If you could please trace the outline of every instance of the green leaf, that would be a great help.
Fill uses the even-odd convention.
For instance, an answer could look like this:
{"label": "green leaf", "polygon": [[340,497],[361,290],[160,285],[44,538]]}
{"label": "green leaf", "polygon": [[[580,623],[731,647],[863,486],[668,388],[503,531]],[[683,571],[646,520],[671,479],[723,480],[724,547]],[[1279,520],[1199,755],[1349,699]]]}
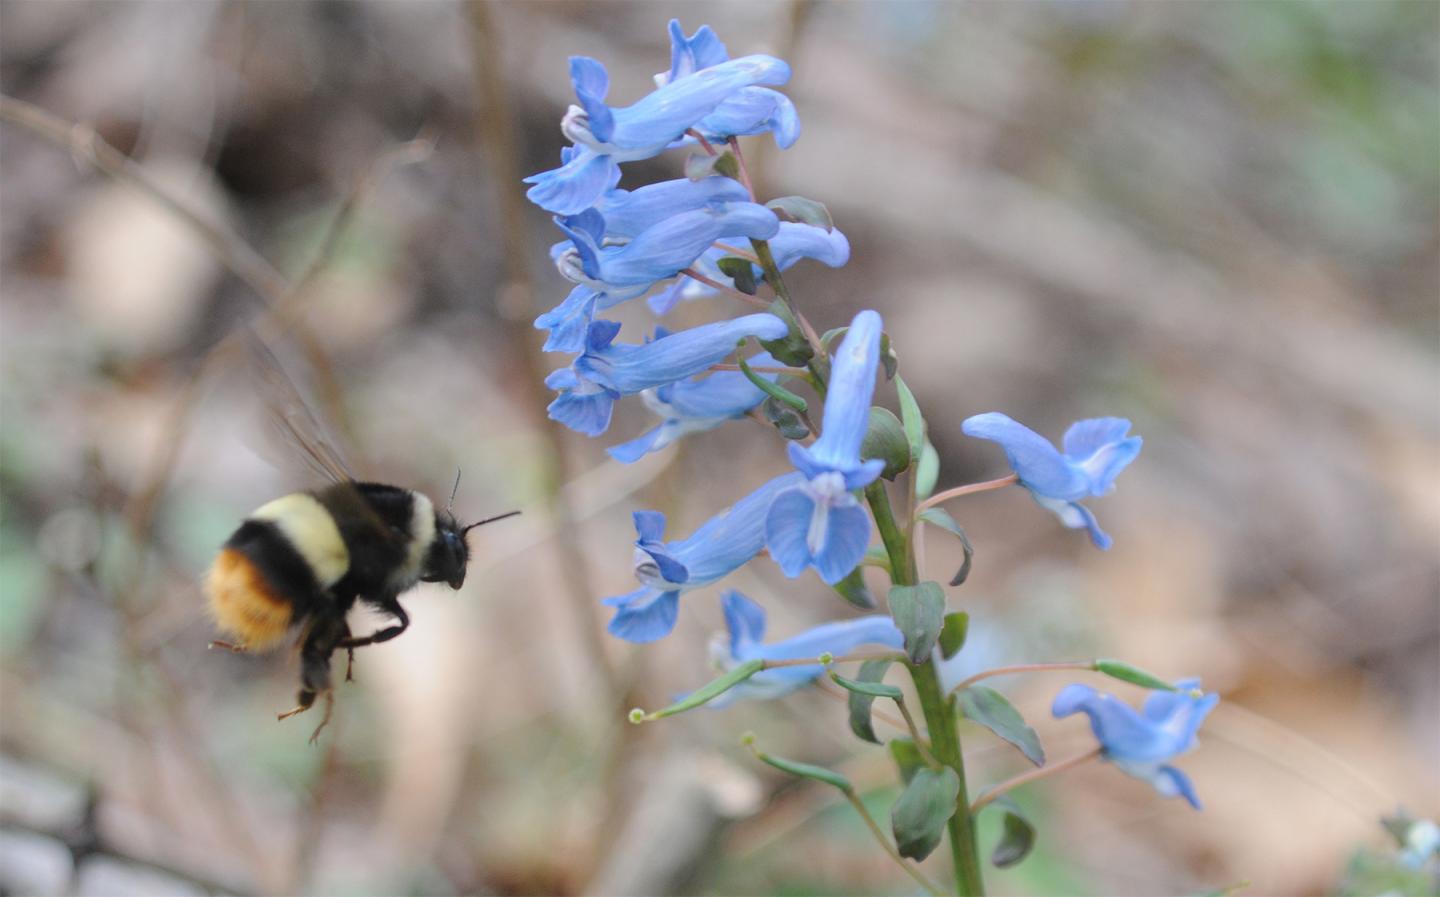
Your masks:
{"label": "green leaf", "polygon": [[[888,332],[882,332],[880,346],[880,360],[887,380],[893,380],[898,369],[898,357],[893,348]],[[821,348],[829,353],[831,345],[848,331],[848,326],[830,329],[820,337]]]}
{"label": "green leaf", "polygon": [[892,808],[891,815],[892,827],[898,851],[902,856],[919,861],[924,860],[939,844],[943,836],[946,823],[957,810],[956,802],[960,787],[959,775],[949,767],[942,767],[938,770],[924,767],[917,770]]}
{"label": "green leaf", "polygon": [[921,457],[925,446],[926,430],[926,423],[917,401],[902,378],[896,377],[895,381],[900,404],[904,431],[909,444],[911,456],[917,458]]}
{"label": "green leaf", "polygon": [[922,663],[928,659],[943,627],[945,601],[944,592],[937,582],[928,581],[915,586],[894,586],[889,593],[888,600],[890,611],[895,624],[905,636],[906,649],[912,663]]}
{"label": "green leaf", "polygon": [[[863,740],[878,744],[883,742],[874,734],[871,712],[875,696],[852,690],[848,697],[850,727],[857,736]],[[862,663],[855,681],[859,683],[880,683],[890,665],[890,661],[882,660],[867,660]]]}
{"label": "green leaf", "polygon": [[887,381],[892,380],[896,377],[898,370],[898,356],[895,352],[888,332],[882,332],[880,346],[880,359]]}
{"label": "green leaf", "polygon": [[1094,662],[1094,670],[1111,677],[1150,689],[1173,691],[1178,690],[1174,685],[1144,670],[1122,661],[1111,659],[1100,659]]}
{"label": "green leaf", "polygon": [[858,567],[841,580],[832,586],[836,593],[853,606],[861,609],[870,610],[877,607],[876,599],[864,580],[862,571],[862,567]]}
{"label": "green leaf", "polygon": [[764,377],[757,374],[751,369],[745,359],[739,357],[738,364],[741,371],[751,383],[771,397],[802,414],[808,411],[808,404],[804,398],[795,394]]}
{"label": "green leaf", "polygon": [[804,197],[791,195],[774,199],[764,204],[769,208],[781,214],[784,218],[822,228],[828,232],[834,229],[833,219],[824,203]]}
{"label": "green leaf", "polygon": [[903,700],[903,692],[899,687],[878,682],[872,682],[850,679],[832,671],[829,676],[836,683],[852,693],[873,698],[887,698],[898,701]]}
{"label": "green leaf", "polygon": [[644,715],[641,719],[647,721],[668,717],[693,709],[704,704],[758,673],[764,668],[764,660],[756,659],[740,665],[724,675],[713,680],[670,706]]}
{"label": "green leaf", "polygon": [[938,641],[944,659],[948,660],[960,651],[966,641],[969,620],[968,613],[960,611],[948,614],[944,617],[942,630]]}
{"label": "green leaf", "polygon": [[1036,766],[1043,766],[1045,761],[1044,751],[1036,733],[1025,721],[1017,709],[1000,693],[989,687],[974,685],[959,692],[959,705],[965,717],[985,727],[1004,740],[1015,746]]}
{"label": "green leaf", "polygon": [[[767,397],[762,404],[762,411],[766,418],[779,432],[782,437],[788,440],[797,440],[802,439],[809,435],[809,430],[800,417],[795,411],[773,397]],[[866,607],[875,607],[872,602]]]}
{"label": "green leaf", "polygon": [[927,439],[919,457],[915,473],[915,488],[917,498],[921,500],[928,498],[933,492],[937,482],[940,468],[938,454],[931,443]]}
{"label": "green leaf", "polygon": [[869,424],[861,446],[862,459],[881,459],[886,463],[880,475],[891,482],[910,465],[911,455],[906,442],[906,436],[900,421],[887,409],[873,405],[870,409]]}
{"label": "green leaf", "polygon": [[736,289],[748,295],[755,295],[757,291],[757,283],[755,279],[753,263],[751,261],[733,256],[726,256],[719,259],[716,264],[720,271],[732,280]]}
{"label": "green leaf", "polygon": [[851,783],[844,775],[822,767],[776,757],[757,751],[756,756],[762,761],[789,774],[822,782],[829,784],[843,791],[850,791],[853,787]]}
{"label": "green leaf", "polygon": [[732,178],[738,178],[739,172],[738,160],[728,150],[714,155],[703,152],[692,154],[684,161],[684,176],[691,181],[698,181],[715,173]]}
{"label": "green leaf", "polygon": [[965,532],[949,513],[938,507],[925,509],[920,516],[922,520],[936,526],[957,537],[961,542],[963,553],[963,564],[949,582],[949,586],[958,586],[964,583],[970,572],[973,560],[974,550]]}
{"label": "green leaf", "polygon": [[1001,838],[991,855],[990,860],[997,868],[1009,868],[1021,862],[1033,848],[1036,837],[1035,829],[1018,805],[1007,796],[1000,796],[991,803],[1005,811]]}
{"label": "green leaf", "polygon": [[910,737],[894,738],[887,744],[899,772],[903,783],[908,785],[918,770],[927,766],[914,741]]}
{"label": "green leaf", "polygon": [[780,339],[759,341],[762,347],[783,364],[798,367],[805,367],[814,356],[814,352],[804,337],[803,331],[787,304],[777,298],[768,308],[768,312],[781,318],[789,328],[788,334]]}

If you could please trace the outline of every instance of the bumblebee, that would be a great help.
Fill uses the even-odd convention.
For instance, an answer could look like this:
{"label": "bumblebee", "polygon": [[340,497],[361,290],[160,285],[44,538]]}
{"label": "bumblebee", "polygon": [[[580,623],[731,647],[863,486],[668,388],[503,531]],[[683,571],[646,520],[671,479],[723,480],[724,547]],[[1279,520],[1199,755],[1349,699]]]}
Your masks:
{"label": "bumblebee", "polygon": [[[214,641],[211,646],[242,652],[263,652],[277,647],[297,628],[302,680],[296,707],[277,715],[282,720],[309,709],[321,694],[326,698],[326,713],[311,740],[328,724],[334,704],[330,668],[333,653],[345,648],[353,665],[353,649],[392,640],[406,630],[411,620],[397,598],[420,582],[442,582],[458,590],[463,585],[470,556],[465,535],[475,527],[520,513],[514,511],[462,526],[448,507],[441,510],[422,492],[386,484],[356,481],[277,367],[270,374],[295,399],[279,417],[282,432],[332,484],[322,489],[281,496],[252,512],[222,546],[204,581],[215,626],[231,641]],[[394,618],[395,624],[363,636],[353,636],[345,618],[358,600]]]}

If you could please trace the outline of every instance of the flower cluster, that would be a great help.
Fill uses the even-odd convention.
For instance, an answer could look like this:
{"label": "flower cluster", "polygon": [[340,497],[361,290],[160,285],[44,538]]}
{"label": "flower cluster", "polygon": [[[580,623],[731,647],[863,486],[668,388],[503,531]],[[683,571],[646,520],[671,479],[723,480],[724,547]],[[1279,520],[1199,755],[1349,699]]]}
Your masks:
{"label": "flower cluster", "polygon": [[[608,432],[617,400],[636,394],[660,423],[607,451],[627,463],[740,417],[769,420],[785,443],[789,466],[683,537],[667,536],[667,518],[657,511],[636,511],[632,568],[639,588],[602,600],[613,612],[609,633],[633,643],[652,642],[675,630],[682,595],[711,586],[763,555],[791,580],[810,571],[855,606],[876,607],[861,566],[879,567],[889,578],[888,614],[852,615],[767,643],[765,610],[735,590],[720,597],[729,634],[713,647],[720,678],[656,713],[631,712],[637,722],[700,706],[777,698],[818,680],[831,664],[864,662],[856,679],[834,674],[835,684],[850,690],[851,727],[861,739],[879,741],[870,723],[869,705],[881,697],[897,701],[923,769],[913,770],[892,815],[896,856],[920,860],[938,843],[950,816],[967,832],[974,814],[1009,787],[992,787],[969,808],[956,804],[964,772],[957,738],[934,734],[956,726],[956,709],[1044,765],[1039,738],[999,691],[975,684],[988,676],[1058,666],[1036,663],[977,672],[942,687],[944,668],[965,644],[968,616],[947,612],[945,587],[926,578],[916,545],[926,523],[958,537],[966,560],[949,585],[963,584],[974,553],[968,535],[940,504],[968,493],[1018,484],[1070,529],[1085,529],[1100,550],[1113,544],[1083,500],[1108,494],[1143,446],[1127,419],[1107,417],[1078,421],[1064,435],[1061,448],[1004,414],[992,412],[966,418],[957,430],[1000,445],[1013,473],[995,480],[934,492],[940,462],[915,396],[897,374],[898,363],[877,310],[861,310],[843,328],[820,336],[788,294],[781,274],[803,258],[836,268],[847,263],[851,247],[821,204],[798,196],[764,203],[753,194],[737,137],[768,133],[785,149],[801,133],[795,109],[775,88],[789,80],[787,63],[762,54],[733,59],[708,26],[689,36],[670,22],[671,68],[656,76],[656,89],[627,107],[608,106],[609,78],[600,62],[579,56],[569,62],[576,99],[560,126],[569,141],[558,168],[529,177],[528,198],[550,213],[564,237],[550,252],[559,273],[573,285],[568,296],[534,322],[547,336],[544,349],[572,356],[545,380],[557,393],[549,417],[592,437]],[[1058,664],[1097,672],[1155,689],[1140,713],[1084,684],[1069,685],[1054,701],[1054,716],[1087,713],[1100,747],[1055,769],[1099,756],[1160,790],[1200,806],[1188,778],[1168,762],[1193,746],[1196,731],[1219,697],[1198,693],[1198,679],[1173,685],[1115,660]],[[620,340],[621,324],[600,316],[620,304],[647,296],[649,310],[661,318],[682,301],[730,297],[764,309],[672,332],[658,325],[640,339]],[[689,153],[685,178],[621,189],[621,165],[673,150]],[[931,736],[922,736],[902,690],[882,681],[891,663],[908,668]],[[899,395],[900,416],[874,403],[881,371]],[[836,784],[845,780],[810,765],[774,763],[782,769]],[[977,892],[978,869],[956,869]],[[904,503],[890,504],[903,481]]]}

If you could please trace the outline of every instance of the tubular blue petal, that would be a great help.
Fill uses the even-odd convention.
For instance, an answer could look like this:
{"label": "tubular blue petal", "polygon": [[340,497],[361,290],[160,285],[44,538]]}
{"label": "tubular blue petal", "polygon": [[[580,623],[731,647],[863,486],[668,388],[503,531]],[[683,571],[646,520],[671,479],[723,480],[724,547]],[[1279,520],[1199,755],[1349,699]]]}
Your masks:
{"label": "tubular blue petal", "polygon": [[799,475],[791,473],[776,477],[738,502],[726,511],[710,519],[688,538],[671,545],[674,554],[683,560],[689,569],[692,583],[708,583],[716,581],[755,557],[765,545],[765,529],[766,513],[776,496],[800,481]]}
{"label": "tubular blue petal", "polygon": [[661,591],[651,588],[644,588],[617,599],[607,599],[607,603],[612,603],[618,610],[607,628],[612,635],[636,643],[652,642],[667,635],[673,630],[678,614],[679,591]]}
{"label": "tubular blue petal", "polygon": [[694,125],[693,129],[713,142],[722,142],[731,137],[748,136],[771,132],[780,149],[787,149],[798,140],[801,128],[798,114],[791,100],[779,92],[764,87],[746,87],[729,97]]}
{"label": "tubular blue petal", "polygon": [[863,559],[868,546],[871,528],[869,516],[858,504],[830,508],[827,539],[815,554],[814,561],[817,571],[824,582],[832,585],[840,581],[858,566]]}
{"label": "tubular blue petal", "polygon": [[[759,630],[752,638],[734,639],[736,625],[732,623],[729,655],[719,658],[722,668],[730,668],[753,659],[778,660],[796,660],[817,657],[827,652],[839,658],[863,646],[875,645],[899,649],[905,639],[887,615],[873,615],[865,617],[822,624],[803,631],[792,637],[769,644],[762,643]],[[729,699],[771,699],[805,686],[824,673],[823,664],[808,664],[764,670],[727,692]],[[712,703],[712,707],[724,706]]]}
{"label": "tubular blue petal", "polygon": [[622,246],[603,249],[595,258],[593,269],[585,247],[577,239],[575,246],[583,262],[586,275],[607,286],[649,285],[675,275],[688,266],[722,236],[767,239],[778,231],[779,221],[770,209],[752,202],[721,203],[673,215],[646,230]]}
{"label": "tubular blue petal", "polygon": [[999,443],[1022,484],[1036,493],[1051,498],[1073,501],[1088,494],[1088,483],[1084,475],[1072,465],[1043,437],[1002,413],[991,412],[973,416],[962,422],[962,430],[965,434]]}
{"label": "tubular blue petal", "polygon": [[776,496],[766,517],[765,542],[771,557],[779,566],[786,576],[792,578],[797,577],[814,561],[806,540],[817,508],[816,500],[804,489],[793,489]]}
{"label": "tubular blue petal", "polygon": [[722,606],[729,634],[730,649],[733,656],[738,656],[748,645],[760,643],[764,637],[766,626],[765,612],[760,606],[737,591],[730,590],[722,595]]}
{"label": "tubular blue petal", "polygon": [[[596,382],[620,394],[631,394],[693,376],[719,362],[732,353],[740,340],[750,336],[767,340],[779,339],[789,331],[787,325],[775,315],[759,313],[677,332],[643,345],[616,344],[589,351],[576,359],[572,367],[580,377]],[[601,322],[592,325],[592,333]]]}
{"label": "tubular blue petal", "polygon": [[599,142],[620,149],[653,149],[652,155],[659,152],[737,91],[752,85],[779,86],[789,81],[790,67],[783,61],[770,56],[752,55],[722,62],[666,84],[629,107],[611,110],[614,124],[613,133],[604,138],[596,137]]}
{"label": "tubular blue petal", "polygon": [[619,178],[619,167],[609,155],[598,154],[588,148],[581,149],[559,168],[529,176],[523,181],[533,185],[526,193],[527,198],[533,203],[548,211],[558,215],[575,215],[587,209]]}
{"label": "tubular blue petal", "polygon": [[714,203],[748,202],[750,196],[744,186],[731,178],[713,176],[694,181],[684,178],[647,185],[633,191],[613,190],[602,197],[596,207],[604,217],[606,236],[613,239],[633,237],[679,213],[698,210]]}
{"label": "tubular blue petal", "polygon": [[850,245],[845,235],[837,228],[827,231],[822,227],[796,222],[780,222],[779,233],[769,242],[779,268],[786,270],[803,258],[814,259],[832,268],[842,267],[848,262],[850,255]]}
{"label": "tubular blue petal", "polygon": [[880,315],[869,309],[856,314],[835,355],[826,396],[821,436],[803,452],[818,468],[845,473],[861,466],[860,449],[869,421],[869,412],[879,360],[880,339],[883,325]]}

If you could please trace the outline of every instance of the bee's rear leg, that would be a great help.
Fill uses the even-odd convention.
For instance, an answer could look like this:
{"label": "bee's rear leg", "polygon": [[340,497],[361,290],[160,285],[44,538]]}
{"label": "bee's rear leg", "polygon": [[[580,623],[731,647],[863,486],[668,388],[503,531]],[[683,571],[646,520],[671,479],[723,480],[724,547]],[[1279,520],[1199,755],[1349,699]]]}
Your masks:
{"label": "bee's rear leg", "polygon": [[353,672],[353,667],[355,655],[354,648],[347,648],[347,665],[345,679],[346,683],[354,681]]}
{"label": "bee's rear leg", "polygon": [[309,709],[320,694],[326,697],[325,716],[311,737],[312,744],[320,732],[330,720],[333,708],[333,695],[330,671],[330,658],[340,640],[347,634],[348,630],[343,619],[317,622],[305,639],[301,651],[301,673],[302,687],[298,695],[298,706],[278,715],[278,719],[283,720]]}
{"label": "bee's rear leg", "polygon": [[208,649],[222,649],[227,650],[233,653],[248,653],[249,649],[246,646],[220,640],[211,640],[208,645]]}

